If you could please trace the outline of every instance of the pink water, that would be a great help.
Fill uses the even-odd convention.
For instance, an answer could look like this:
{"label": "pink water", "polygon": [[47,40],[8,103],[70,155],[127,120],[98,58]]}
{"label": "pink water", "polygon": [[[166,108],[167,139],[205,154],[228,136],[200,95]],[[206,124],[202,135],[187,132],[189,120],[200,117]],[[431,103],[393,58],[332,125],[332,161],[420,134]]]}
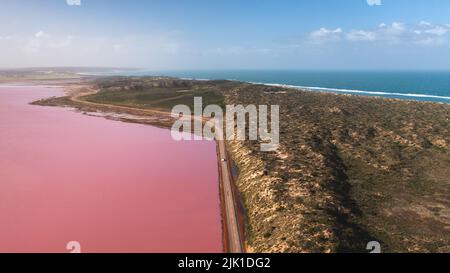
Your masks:
{"label": "pink water", "polygon": [[65,247],[70,240],[80,242],[82,252],[218,252],[222,250],[216,151],[214,142],[174,142],[170,135],[170,131],[143,125],[125,123],[87,116],[63,108],[32,106],[27,104],[37,99],[61,94],[58,90],[41,87],[0,87],[0,252],[68,252]]}

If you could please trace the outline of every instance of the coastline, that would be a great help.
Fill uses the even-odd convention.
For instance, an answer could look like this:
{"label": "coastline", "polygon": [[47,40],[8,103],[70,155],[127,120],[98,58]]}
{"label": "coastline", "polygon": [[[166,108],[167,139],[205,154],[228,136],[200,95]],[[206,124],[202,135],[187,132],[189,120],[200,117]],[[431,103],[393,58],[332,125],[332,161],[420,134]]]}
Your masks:
{"label": "coastline", "polygon": [[[450,96],[430,94],[426,92],[400,92],[392,90],[383,90],[377,89],[373,90],[369,90],[354,88],[334,87],[326,86],[321,86],[290,84],[278,82],[266,82],[250,80],[245,80],[237,78],[219,77],[189,77],[177,76],[175,72],[175,76],[167,76],[170,77],[186,80],[203,81],[212,81],[222,79],[229,81],[238,82],[257,85],[261,85],[284,88],[288,88],[297,90],[317,92],[339,94],[343,94],[372,97],[378,97],[392,99],[408,100],[429,102],[438,103],[446,103],[450,104]],[[93,73],[92,74],[84,73],[79,75],[85,76],[87,75],[96,76],[141,77],[152,77],[161,76],[156,72],[148,72],[144,70],[137,73],[129,73],[123,72],[99,74]]]}
{"label": "coastline", "polygon": [[[231,172],[231,168],[227,150],[224,141],[219,141],[215,140],[216,146],[218,169],[219,170],[218,177],[220,193],[220,202],[222,218],[223,243],[224,252],[229,253],[245,253],[245,239],[244,224],[245,218],[242,211],[238,209],[240,200],[237,196],[237,192]],[[70,100],[81,107],[85,106],[89,109],[82,109],[83,114],[92,115],[88,111],[94,111],[98,114],[94,116],[125,122],[144,124],[170,130],[174,120],[170,113],[162,111],[145,109],[138,109],[129,107],[96,103],[83,100],[84,96],[94,94],[99,91],[94,89],[90,86],[62,86],[65,93],[70,95]],[[121,111],[131,113],[127,117],[115,115]],[[153,118],[150,120],[146,120],[141,118],[142,116]],[[192,121],[199,117],[191,116]],[[202,122],[207,122],[202,118]]]}
{"label": "coastline", "polygon": [[402,100],[407,100],[406,98],[410,98],[409,100],[415,100],[412,98],[423,98],[440,99],[445,100],[448,102],[434,101],[425,101],[423,102],[442,103],[450,103],[450,97],[445,96],[429,95],[424,94],[404,93],[393,92],[375,91],[370,91],[347,89],[332,88],[322,87],[318,87],[302,86],[271,83],[249,82],[249,83],[258,85],[260,84],[268,86],[297,89],[297,90],[329,93],[342,94],[351,94],[364,96],[377,97],[392,99],[401,99],[395,97],[406,97]]}

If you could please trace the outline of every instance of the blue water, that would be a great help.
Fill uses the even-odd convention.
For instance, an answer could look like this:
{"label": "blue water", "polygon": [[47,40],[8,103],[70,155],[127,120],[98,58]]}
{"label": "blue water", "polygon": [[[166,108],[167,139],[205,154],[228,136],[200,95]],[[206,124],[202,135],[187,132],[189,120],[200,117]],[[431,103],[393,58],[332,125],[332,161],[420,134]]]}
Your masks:
{"label": "blue water", "polygon": [[368,71],[305,71],[283,70],[213,70],[205,71],[197,70],[195,71],[152,71],[118,72],[117,75],[132,75],[141,76],[146,75],[159,76],[163,75],[176,77],[198,79],[229,79],[255,83],[276,84],[302,88],[307,87],[311,91],[334,92],[370,96],[380,96],[393,98],[439,102],[450,103],[450,71],[446,72],[432,72],[428,71],[406,72],[394,71],[390,72]]}

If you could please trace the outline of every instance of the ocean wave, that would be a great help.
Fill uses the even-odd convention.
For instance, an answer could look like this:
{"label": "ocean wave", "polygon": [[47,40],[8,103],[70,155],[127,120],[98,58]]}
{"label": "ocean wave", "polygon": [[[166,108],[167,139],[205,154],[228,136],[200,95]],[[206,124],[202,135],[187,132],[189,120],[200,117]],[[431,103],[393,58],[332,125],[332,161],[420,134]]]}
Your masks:
{"label": "ocean wave", "polygon": [[248,83],[255,84],[260,84],[270,86],[289,88],[317,91],[330,92],[349,93],[364,94],[368,95],[391,96],[426,98],[435,99],[450,100],[450,97],[427,94],[405,93],[392,92],[376,91],[368,91],[360,90],[346,89],[330,88],[320,87],[302,86],[294,85],[280,84],[272,83],[252,82]]}
{"label": "ocean wave", "polygon": [[[445,100],[450,100],[450,96],[442,96],[429,94],[411,93],[388,92],[384,91],[371,91],[363,90],[347,89],[333,88],[321,87],[307,86],[293,85],[274,83],[257,82],[247,81],[232,78],[227,80],[231,81],[235,81],[244,82],[252,84],[258,84],[270,86],[289,88],[307,90],[323,92],[347,93],[351,93],[365,95],[371,95],[389,97],[395,97],[418,98],[428,99]],[[180,77],[181,79],[190,80],[207,81],[212,79],[203,78],[187,77]]]}

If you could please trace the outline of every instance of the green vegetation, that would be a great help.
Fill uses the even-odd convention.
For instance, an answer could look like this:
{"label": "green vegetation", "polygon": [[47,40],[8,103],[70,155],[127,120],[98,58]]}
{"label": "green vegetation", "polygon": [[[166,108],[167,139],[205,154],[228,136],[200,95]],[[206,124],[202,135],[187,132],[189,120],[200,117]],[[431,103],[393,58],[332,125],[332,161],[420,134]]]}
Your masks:
{"label": "green vegetation", "polygon": [[170,111],[175,105],[181,104],[189,106],[193,110],[194,97],[202,97],[204,105],[215,104],[224,107],[224,98],[222,92],[237,84],[227,81],[195,81],[156,77],[157,78],[118,78],[98,80],[97,87],[100,91],[98,93],[84,97],[84,99],[91,102],[108,104],[145,109],[154,109],[166,111]]}

